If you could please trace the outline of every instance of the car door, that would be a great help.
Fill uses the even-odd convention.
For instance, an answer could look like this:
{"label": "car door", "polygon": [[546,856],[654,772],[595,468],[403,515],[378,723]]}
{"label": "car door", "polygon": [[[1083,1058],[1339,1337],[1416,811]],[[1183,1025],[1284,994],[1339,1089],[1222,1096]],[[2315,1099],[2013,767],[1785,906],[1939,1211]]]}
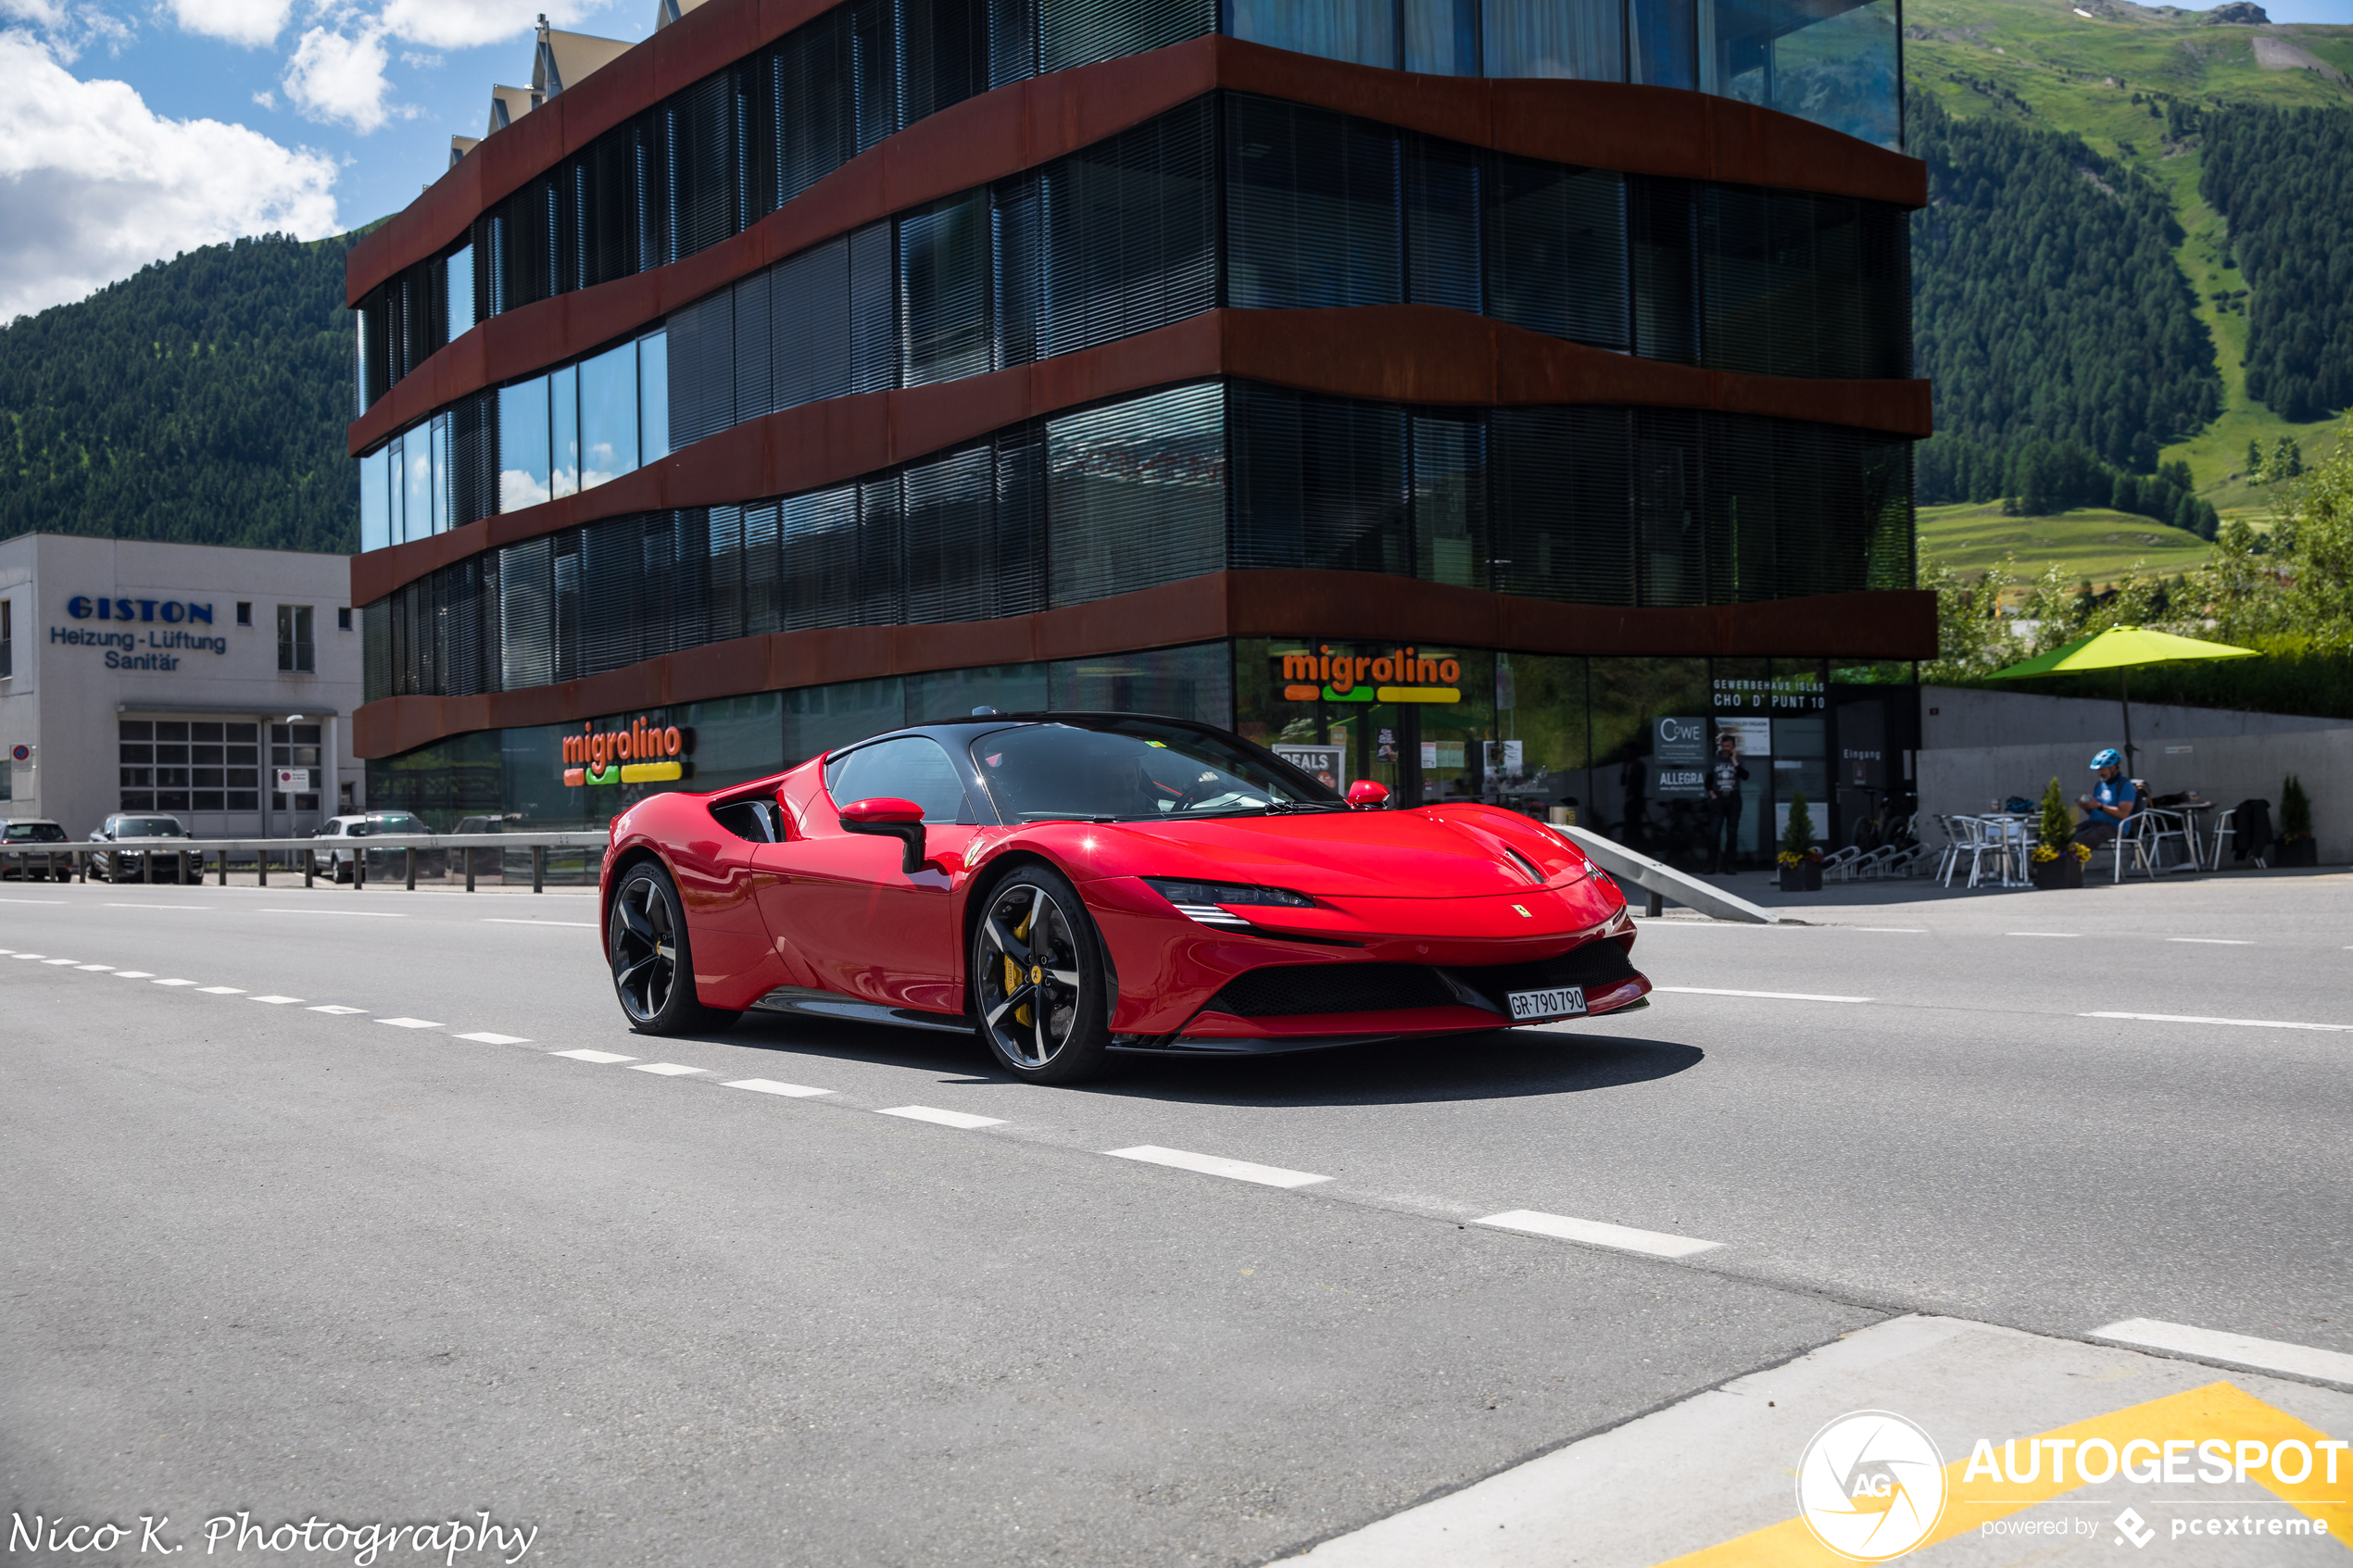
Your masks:
{"label": "car door", "polygon": [[[960,767],[940,744],[925,736],[898,736],[845,753],[827,764],[825,788],[813,792],[790,840],[756,847],[753,859],[763,872],[757,897],[773,937],[801,959],[821,988],[880,1004],[939,1013],[962,1013],[961,966],[950,895],[977,827],[978,804],[966,788]],[[839,824],[838,805],[882,797],[912,800],[925,808],[925,862],[912,873],[903,870],[902,847],[898,838],[846,833]]]}

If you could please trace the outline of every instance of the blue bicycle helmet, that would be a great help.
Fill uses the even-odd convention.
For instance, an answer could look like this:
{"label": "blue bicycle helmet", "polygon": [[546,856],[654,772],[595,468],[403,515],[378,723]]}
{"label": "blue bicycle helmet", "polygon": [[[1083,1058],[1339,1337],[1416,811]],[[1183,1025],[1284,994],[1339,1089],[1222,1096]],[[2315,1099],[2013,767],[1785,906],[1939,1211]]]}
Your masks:
{"label": "blue bicycle helmet", "polygon": [[2121,755],[2114,748],[2104,748],[2092,759],[2088,766],[2093,771],[2107,767],[2120,767],[2123,766]]}

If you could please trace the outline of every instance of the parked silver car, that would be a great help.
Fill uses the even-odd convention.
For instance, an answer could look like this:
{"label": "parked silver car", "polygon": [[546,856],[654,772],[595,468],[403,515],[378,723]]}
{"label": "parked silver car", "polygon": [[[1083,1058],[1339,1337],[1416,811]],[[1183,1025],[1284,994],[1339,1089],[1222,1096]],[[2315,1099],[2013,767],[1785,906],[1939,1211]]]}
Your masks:
{"label": "parked silver car", "polygon": [[431,832],[422,821],[405,810],[383,810],[333,817],[313,836],[326,842],[318,852],[335,883],[352,881],[357,856],[366,852],[366,846],[350,842],[380,834],[418,834]]}
{"label": "parked silver car", "polygon": [[[94,858],[92,873],[112,882],[201,882],[201,857],[195,852],[146,847],[108,849]],[[104,845],[191,837],[184,824],[172,816],[157,813],[125,813],[107,816],[101,827],[88,835],[91,843]]]}
{"label": "parked silver car", "polygon": [[69,880],[72,874],[71,842],[61,825],[47,819],[0,818],[0,878],[18,877],[31,881],[52,877],[59,881]]}

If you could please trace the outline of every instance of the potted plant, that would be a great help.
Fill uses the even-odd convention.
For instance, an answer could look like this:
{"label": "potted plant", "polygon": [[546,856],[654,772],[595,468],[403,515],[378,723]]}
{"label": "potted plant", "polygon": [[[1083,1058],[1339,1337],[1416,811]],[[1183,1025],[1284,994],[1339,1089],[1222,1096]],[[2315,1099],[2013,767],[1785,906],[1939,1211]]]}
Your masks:
{"label": "potted plant", "polygon": [[2283,867],[2308,867],[2317,865],[2317,842],[2312,832],[2311,803],[2297,775],[2288,775],[2284,782],[2281,798],[2279,838],[2272,856],[2272,864]]}
{"label": "potted plant", "polygon": [[1789,892],[1819,890],[1821,884],[1821,857],[1803,792],[1792,794],[1790,813],[1777,857],[1781,891]]}
{"label": "potted plant", "polygon": [[2037,842],[2031,853],[2030,880],[2037,889],[2081,888],[2083,870],[2091,853],[2089,847],[2073,841],[2071,822],[2058,778],[2050,779],[2041,803]]}

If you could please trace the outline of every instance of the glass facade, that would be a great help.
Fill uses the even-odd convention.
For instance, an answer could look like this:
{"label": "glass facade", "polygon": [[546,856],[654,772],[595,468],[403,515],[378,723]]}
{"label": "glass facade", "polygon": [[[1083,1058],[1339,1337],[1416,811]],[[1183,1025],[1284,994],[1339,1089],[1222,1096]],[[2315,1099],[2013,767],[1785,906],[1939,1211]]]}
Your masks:
{"label": "glass facade", "polygon": [[1296,308],[1419,303],[1464,309],[1568,341],[1712,369],[1811,378],[1904,378],[1911,372],[1907,215],[1895,206],[1818,194],[1651,178],[1506,157],[1331,112],[1237,94],[1209,96],[1048,166],[814,246],[674,313],[657,332],[539,376],[461,400],[361,459],[362,548],[376,548],[583,490],[734,424],[824,398],[969,377],[1130,336],[1217,307]]}
{"label": "glass facade", "polygon": [[1037,74],[1126,56],[1218,31],[1301,54],[1429,73],[1628,82],[1703,91],[1771,107],[1889,148],[1901,146],[1901,0],[991,0],[990,5],[852,0],[632,119],[494,206],[447,251],[380,285],[358,310],[354,371],[360,412],[438,348],[488,316],[683,258],[740,232],[887,135],[978,93]]}
{"label": "glass facade", "polygon": [[[413,810],[439,832],[466,816],[498,816],[539,829],[599,826],[650,792],[677,788],[709,791],[759,777],[898,726],[965,717],[975,709],[1138,711],[1189,718],[1231,728],[1341,787],[1375,778],[1407,803],[1480,800],[1587,826],[1684,868],[1704,867],[1710,856],[1700,771],[1720,734],[1730,732],[1747,770],[1735,836],[1743,863],[1767,865],[1795,794],[1805,794],[1825,842],[1846,843],[1906,785],[1918,714],[1906,687],[1831,684],[1820,659],[1546,657],[1477,648],[1309,639],[1241,639],[1080,659],[942,671],[635,710],[578,723],[469,734],[368,765],[371,807]],[[638,721],[682,729],[686,762],[677,780],[594,783],[564,755],[567,737],[628,729]]]}
{"label": "glass facade", "polygon": [[1603,408],[1429,410],[1317,396],[1246,382],[1197,383],[1013,427],[983,443],[826,489],[736,506],[633,514],[546,534],[439,569],[363,608],[366,696],[469,695],[569,681],[713,642],[806,628],[988,620],[1100,599],[1231,567],[1371,571],[1564,602],[1680,608],[1912,584],[1909,442],[1846,429],[1732,414]]}

